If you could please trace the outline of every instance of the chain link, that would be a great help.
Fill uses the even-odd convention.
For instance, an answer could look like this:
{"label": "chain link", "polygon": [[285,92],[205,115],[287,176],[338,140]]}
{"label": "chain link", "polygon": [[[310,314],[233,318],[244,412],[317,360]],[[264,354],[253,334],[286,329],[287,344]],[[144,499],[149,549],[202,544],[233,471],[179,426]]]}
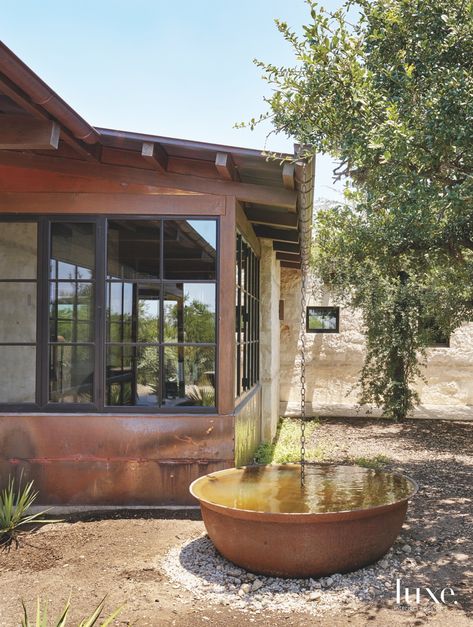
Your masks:
{"label": "chain link", "polygon": [[307,292],[308,266],[308,254],[303,242],[301,248],[301,286],[300,303],[301,307],[300,324],[300,404],[301,426],[301,486],[305,486],[305,466],[306,440],[305,435],[306,419],[306,314]]}

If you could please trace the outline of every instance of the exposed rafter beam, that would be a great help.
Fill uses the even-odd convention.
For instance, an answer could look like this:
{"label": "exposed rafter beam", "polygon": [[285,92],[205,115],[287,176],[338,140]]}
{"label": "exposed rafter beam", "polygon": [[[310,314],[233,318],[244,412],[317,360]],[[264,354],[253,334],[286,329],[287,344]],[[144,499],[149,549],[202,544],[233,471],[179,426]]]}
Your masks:
{"label": "exposed rafter beam", "polygon": [[281,263],[281,267],[288,268],[297,269],[301,269],[301,263],[299,262],[282,261]]}
{"label": "exposed rafter beam", "polygon": [[220,177],[226,180],[232,181],[236,181],[240,180],[239,175],[235,167],[232,156],[228,153],[218,152],[216,156],[215,165]]}
{"label": "exposed rafter beam", "polygon": [[287,242],[297,243],[299,240],[299,235],[298,231],[292,230],[286,230],[274,228],[266,226],[258,226],[258,225],[253,228],[257,236],[263,238],[268,238],[274,241]]}
{"label": "exposed rafter beam", "polygon": [[295,189],[295,163],[284,163],[282,173],[283,184],[286,189],[293,190]]}
{"label": "exposed rafter beam", "polygon": [[163,148],[157,143],[151,142],[143,142],[142,147],[141,155],[144,160],[148,163],[152,165],[155,169],[161,172],[166,172],[168,164],[168,158],[167,154]]}
{"label": "exposed rafter beam", "polygon": [[293,213],[280,212],[270,209],[266,209],[255,207],[248,207],[244,210],[249,221],[254,224],[259,224],[269,226],[278,226],[283,227],[286,229],[291,229],[298,230],[298,219],[297,214]]}
{"label": "exposed rafter beam", "polygon": [[280,261],[302,262],[301,261],[301,257],[302,256],[289,253],[280,252],[276,252],[276,259]]}
{"label": "exposed rafter beam", "polygon": [[279,242],[273,241],[273,250],[280,252],[284,252],[290,254],[296,255],[300,255],[300,245],[296,244],[284,242]]}
{"label": "exposed rafter beam", "polygon": [[[50,121],[51,119],[47,113],[37,105],[32,102],[5,78],[0,78],[0,91],[6,95],[24,110],[29,113],[35,118],[39,120]],[[97,161],[98,157],[95,147],[84,144],[81,140],[77,139],[65,128],[61,128],[61,139],[73,148],[76,153],[86,160],[91,161]]]}
{"label": "exposed rafter beam", "polygon": [[4,114],[0,116],[0,150],[57,150],[59,144],[60,128],[56,122],[37,119],[28,115]]}
{"label": "exposed rafter beam", "polygon": [[211,179],[195,176],[159,172],[134,168],[91,163],[87,163],[79,160],[53,158],[48,156],[2,151],[0,155],[0,164],[69,174],[74,176],[113,181],[118,181],[124,184],[137,184],[149,187],[157,187],[170,188],[199,193],[232,196],[243,202],[283,208],[293,212],[296,212],[297,194],[286,189],[276,189],[269,186]]}

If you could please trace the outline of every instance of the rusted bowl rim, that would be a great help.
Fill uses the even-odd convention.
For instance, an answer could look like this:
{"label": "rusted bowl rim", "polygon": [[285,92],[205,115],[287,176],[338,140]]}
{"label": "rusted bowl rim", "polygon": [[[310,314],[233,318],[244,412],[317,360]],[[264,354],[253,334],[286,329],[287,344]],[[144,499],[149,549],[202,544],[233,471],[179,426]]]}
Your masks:
{"label": "rusted bowl rim", "polygon": [[[412,492],[407,496],[399,500],[370,507],[326,512],[270,512],[262,510],[255,510],[232,507],[220,504],[200,497],[195,494],[195,486],[207,477],[226,474],[236,470],[243,470],[246,468],[260,466],[272,466],[277,468],[298,467],[298,464],[289,463],[287,464],[256,464],[231,468],[213,472],[196,479],[190,484],[189,489],[192,496],[212,509],[230,512],[238,512],[261,516],[267,517],[273,519],[301,519],[311,517],[330,519],[341,515],[360,514],[372,512],[378,512],[408,501],[417,494],[419,487],[416,481],[409,476],[404,474],[387,471],[377,471],[383,474],[400,477],[409,481],[413,488]],[[350,465],[338,464],[322,464],[316,465],[325,466],[340,466],[350,467]]]}

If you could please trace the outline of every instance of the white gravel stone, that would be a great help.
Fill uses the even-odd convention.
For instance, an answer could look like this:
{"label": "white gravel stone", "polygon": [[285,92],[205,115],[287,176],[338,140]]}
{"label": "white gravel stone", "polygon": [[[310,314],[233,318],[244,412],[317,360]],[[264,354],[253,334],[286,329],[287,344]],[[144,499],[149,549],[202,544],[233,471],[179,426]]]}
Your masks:
{"label": "white gravel stone", "polygon": [[[330,577],[305,579],[286,579],[264,576],[246,572],[227,561],[218,553],[207,536],[202,536],[171,549],[159,566],[173,585],[178,585],[195,599],[236,608],[245,612],[277,611],[282,612],[293,612],[304,611],[316,615],[351,608],[355,610],[365,604],[389,603],[395,600],[396,579],[399,575],[402,560],[403,573],[412,572],[412,568],[401,554],[401,560],[394,551],[389,553],[378,563],[367,568],[343,575],[336,573]],[[403,545],[397,542],[396,549]]]}

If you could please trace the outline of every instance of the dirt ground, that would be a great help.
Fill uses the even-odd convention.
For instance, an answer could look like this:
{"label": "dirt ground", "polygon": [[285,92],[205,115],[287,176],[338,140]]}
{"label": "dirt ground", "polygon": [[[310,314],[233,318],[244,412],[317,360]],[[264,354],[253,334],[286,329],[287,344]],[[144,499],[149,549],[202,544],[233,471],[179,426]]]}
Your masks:
{"label": "dirt ground", "polygon": [[160,562],[170,548],[205,532],[197,513],[169,514],[122,512],[107,518],[89,517],[43,527],[22,539],[19,547],[0,554],[0,627],[17,627],[22,617],[21,598],[33,612],[37,596],[49,601],[51,616],[55,616],[71,595],[70,626],[74,626],[107,595],[106,608],[109,612],[126,602],[116,624],[144,626],[188,626],[211,625],[233,627],[248,625],[286,626],[321,625],[333,627],[348,625],[427,625],[447,627],[473,625],[472,503],[473,453],[473,423],[426,421],[410,421],[405,426],[377,420],[324,420],[314,436],[324,448],[328,459],[345,462],[356,457],[371,457],[381,453],[389,458],[388,468],[401,471],[415,478],[421,487],[410,508],[402,535],[410,544],[421,549],[415,581],[405,583],[412,586],[429,586],[433,589],[453,588],[459,602],[431,615],[423,611],[430,601],[423,600],[424,607],[404,611],[393,602],[375,606],[366,605],[355,612],[318,616],[268,611],[265,615],[244,614],[230,607],[206,604],[167,580],[160,567]]}

